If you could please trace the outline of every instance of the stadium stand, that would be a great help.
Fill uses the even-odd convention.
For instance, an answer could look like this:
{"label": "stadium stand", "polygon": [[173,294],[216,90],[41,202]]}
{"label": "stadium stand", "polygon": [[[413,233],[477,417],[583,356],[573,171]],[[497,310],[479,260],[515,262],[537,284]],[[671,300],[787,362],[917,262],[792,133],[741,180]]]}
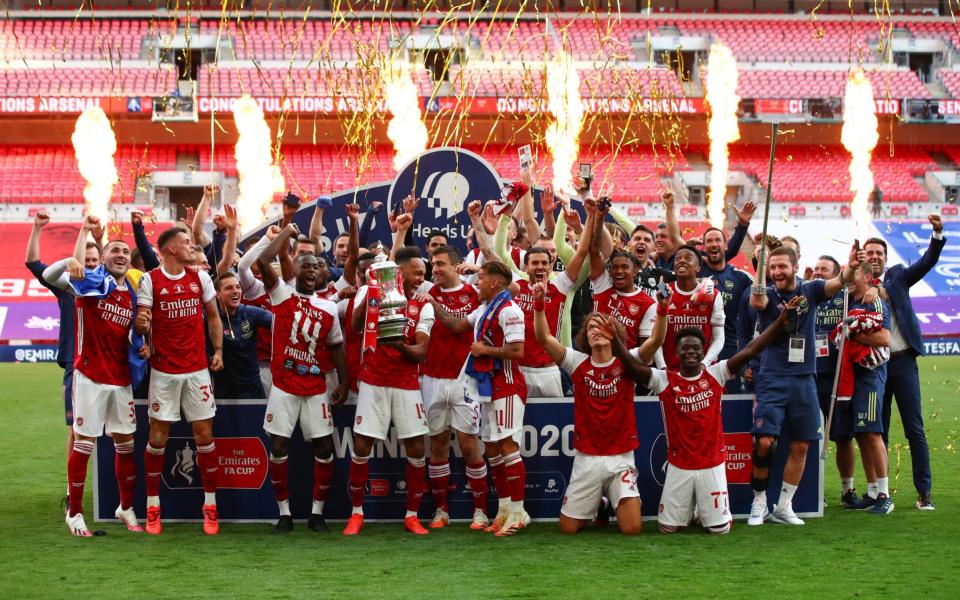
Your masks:
{"label": "stadium stand", "polygon": [[145,37],[154,25],[148,20],[141,19],[133,20],[90,18],[51,20],[26,19],[18,20],[4,18],[0,23],[0,60],[9,61],[28,59],[93,60],[108,58],[128,60],[138,58]]}
{"label": "stadium stand", "polygon": [[[843,98],[848,70],[822,71],[818,70],[740,70],[737,93],[744,98]],[[874,71],[868,69],[866,73],[873,86],[875,97],[879,99],[888,96],[894,98],[930,98],[931,94],[913,71],[905,70]]]}
{"label": "stadium stand", "polygon": [[47,68],[11,69],[0,69],[0,96],[34,96],[38,95],[98,97],[116,95],[161,96],[171,93],[176,87],[176,71],[171,68],[129,68],[117,65],[113,68],[97,66],[85,68],[75,67],[51,69]]}

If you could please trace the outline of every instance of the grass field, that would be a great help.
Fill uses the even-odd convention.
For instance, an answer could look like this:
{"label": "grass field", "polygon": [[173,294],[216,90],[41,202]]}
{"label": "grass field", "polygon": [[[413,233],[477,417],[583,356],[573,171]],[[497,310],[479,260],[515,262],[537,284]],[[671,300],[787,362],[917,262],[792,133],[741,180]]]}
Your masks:
{"label": "grass field", "polygon": [[64,429],[58,395],[61,372],[55,365],[0,364],[0,598],[167,597],[458,597],[477,598],[552,597],[742,597],[958,597],[960,580],[960,477],[956,438],[960,423],[960,358],[940,357],[921,360],[925,414],[933,461],[935,513],[916,511],[909,456],[897,419],[891,446],[891,484],[897,511],[883,518],[837,508],[837,476],[830,456],[825,474],[829,506],[824,519],[810,519],[802,529],[771,525],[750,529],[739,521],[730,536],[716,539],[694,531],[670,537],[658,534],[653,522],[639,538],[623,538],[614,527],[570,537],[560,536],[554,524],[536,524],[515,538],[498,539],[457,526],[420,540],[402,532],[399,525],[369,524],[360,538],[348,539],[335,533],[319,536],[301,527],[286,537],[270,536],[267,525],[224,525],[218,538],[206,538],[194,524],[165,524],[162,537],[129,534],[110,524],[108,536],[82,540],[68,535],[59,506],[64,487]]}

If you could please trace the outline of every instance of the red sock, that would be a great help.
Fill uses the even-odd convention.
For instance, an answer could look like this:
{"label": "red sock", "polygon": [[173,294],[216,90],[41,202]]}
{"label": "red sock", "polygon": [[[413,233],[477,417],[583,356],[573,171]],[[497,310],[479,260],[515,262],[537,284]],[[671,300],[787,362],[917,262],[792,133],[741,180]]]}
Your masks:
{"label": "red sock", "polygon": [[406,469],[407,497],[407,512],[418,512],[426,486],[425,459],[421,458],[417,459],[408,457]]}
{"label": "red sock", "polygon": [[511,495],[507,478],[507,474],[502,455],[490,458],[490,467],[493,473],[494,485],[497,496],[502,500],[509,498]]}
{"label": "red sock", "polygon": [[119,444],[115,443],[115,471],[120,498],[120,505],[123,510],[129,509],[132,505],[136,480],[136,466],[133,454],[134,450],[134,442],[132,440]]}
{"label": "red sock", "polygon": [[330,488],[333,476],[333,456],[327,459],[315,458],[314,469],[314,478],[313,499],[316,501],[325,502]]}
{"label": "red sock", "polygon": [[466,466],[466,472],[467,480],[473,496],[473,503],[474,509],[479,509],[486,513],[486,509],[488,493],[487,472],[486,464],[482,461],[476,464]]}
{"label": "red sock", "polygon": [[274,489],[276,498],[279,503],[288,499],[288,469],[287,456],[277,457],[271,455],[269,462],[269,474],[271,483]]}
{"label": "red sock", "polygon": [[504,459],[505,471],[509,486],[511,500],[514,502],[523,502],[525,494],[525,481],[526,475],[525,468],[519,450],[508,455]]}
{"label": "red sock", "polygon": [[76,440],[73,444],[73,448],[68,459],[69,503],[69,509],[70,517],[82,512],[82,502],[84,493],[88,462],[96,444],[92,441]]}
{"label": "red sock", "polygon": [[148,443],[144,455],[146,494],[148,497],[153,496],[159,496],[160,478],[164,465],[164,458],[165,448],[155,448]]}
{"label": "red sock", "polygon": [[197,446],[198,460],[198,465],[201,472],[201,477],[204,491],[207,493],[214,493],[217,489],[218,472],[219,468],[215,444],[212,440],[207,446]]}
{"label": "red sock", "polygon": [[449,481],[450,481],[451,473],[449,462],[446,461],[438,463],[431,461],[429,467],[430,487],[436,509],[441,509],[448,512],[448,506],[447,502]]}
{"label": "red sock", "polygon": [[349,472],[349,493],[351,500],[352,506],[356,508],[362,507],[364,498],[365,489],[369,473],[369,457],[352,456]]}

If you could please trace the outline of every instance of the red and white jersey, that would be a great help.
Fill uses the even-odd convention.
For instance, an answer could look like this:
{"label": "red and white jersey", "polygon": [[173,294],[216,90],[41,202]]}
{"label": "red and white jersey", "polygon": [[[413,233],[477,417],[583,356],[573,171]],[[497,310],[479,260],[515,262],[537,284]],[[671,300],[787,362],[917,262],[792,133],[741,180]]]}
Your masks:
{"label": "red and white jersey", "polygon": [[[492,322],[482,339],[492,347],[503,347],[512,343],[525,343],[524,312],[512,301],[504,303],[493,317]],[[491,401],[516,395],[525,403],[527,396],[527,388],[524,376],[520,369],[520,361],[504,360],[500,362],[500,368],[493,371]],[[477,340],[477,335],[482,325],[482,320],[488,306],[485,302],[467,316],[468,322],[474,326],[473,340]],[[461,377],[467,376],[461,373]]]}
{"label": "red and white jersey", "polygon": [[[409,360],[399,350],[383,345],[379,345],[373,350],[369,350],[363,355],[359,380],[373,386],[395,388],[409,390],[419,390],[419,370],[420,364]],[[405,311],[407,322],[404,328],[403,338],[404,344],[411,345],[416,344],[416,333],[421,332],[430,335],[435,317],[432,305],[413,299],[408,299]],[[368,289],[365,285],[356,296],[355,307],[364,310],[366,294]]]}
{"label": "red and white jersey", "polygon": [[171,276],[160,266],[143,275],[138,288],[138,304],[152,309],[152,353],[150,357],[151,368],[168,374],[179,374],[196,372],[207,368],[205,333],[204,304],[213,300],[216,294],[208,273],[187,268],[179,276]]}
{"label": "red and white jersey", "polygon": [[350,285],[343,276],[334,282],[328,282],[326,286],[322,289],[317,291],[317,295],[322,298],[331,301],[335,303],[339,301],[339,292],[351,286]]}
{"label": "red and white jersey", "polygon": [[[457,379],[468,356],[474,339],[473,335],[469,330],[459,334],[452,333],[442,322],[436,322],[431,333],[431,340],[426,359],[422,367],[422,374],[439,379]],[[462,284],[450,289],[444,289],[438,284],[434,284],[427,291],[448,313],[459,319],[464,319],[480,305],[479,294],[472,285]]]}
{"label": "red and white jersey", "polygon": [[76,323],[75,340],[74,368],[82,373],[93,382],[106,385],[124,386],[131,385],[130,372],[127,366],[130,343],[129,332],[134,318],[133,301],[125,281],[123,288],[116,288],[108,296],[101,298],[86,296],[78,296],[75,300]]}
{"label": "red and white jersey", "polygon": [[350,388],[354,392],[358,392],[358,384],[361,367],[361,354],[363,342],[363,334],[357,332],[353,329],[351,320],[353,313],[356,296],[342,300],[337,303],[338,314],[344,335],[346,359]]}
{"label": "red and white jersey", "polygon": [[601,456],[619,455],[634,450],[639,446],[634,407],[635,382],[625,375],[621,361],[614,356],[608,363],[598,364],[593,362],[590,356],[567,347],[560,367],[570,375],[574,390],[574,449],[585,454]]}
{"label": "red and white jersey", "polygon": [[[485,263],[486,258],[479,248],[473,248],[464,259],[465,264],[481,266]],[[511,258],[514,264],[518,269],[522,269],[523,264],[526,252],[515,245],[509,248]]]}
{"label": "red and white jersey", "polygon": [[656,301],[644,291],[638,287],[632,292],[619,292],[613,286],[613,282],[608,272],[604,271],[601,276],[591,281],[595,312],[612,315],[616,319],[624,326],[626,336],[624,342],[627,348],[633,348],[639,346],[641,338],[650,337],[656,316]]}
{"label": "red and white jersey", "polygon": [[[272,332],[260,327],[256,328],[257,342],[257,355],[258,361],[267,362],[271,360],[272,356]],[[252,299],[243,298],[242,301],[245,304],[258,307],[268,311],[272,312],[273,308],[269,295],[265,293]]]}
{"label": "red and white jersey", "polygon": [[272,347],[271,372],[274,386],[289,394],[300,396],[315,396],[326,392],[326,379],[321,356],[330,364],[328,346],[341,344],[343,340],[336,307],[333,303],[313,295],[304,295],[283,283],[279,282],[269,293],[274,315],[272,332],[273,342]]}
{"label": "red and white jersey", "polygon": [[721,400],[725,383],[730,379],[726,359],[702,370],[697,377],[688,379],[676,371],[652,370],[649,386],[653,394],[658,394],[662,405],[668,446],[667,456],[669,463],[680,469],[693,470],[712,468],[725,462],[724,441],[721,412]]}
{"label": "red and white jersey", "polygon": [[[519,287],[519,292],[513,301],[520,307],[524,314],[526,334],[524,358],[521,362],[521,366],[538,368],[549,366],[554,364],[543,347],[537,342],[534,329],[534,296],[531,283],[523,278],[516,281]],[[551,333],[556,337],[562,315],[564,303],[574,284],[565,271],[559,273],[548,282],[544,313]]]}
{"label": "red and white jersey", "polygon": [[675,335],[681,329],[692,327],[699,328],[705,336],[705,352],[711,343],[713,326],[724,327],[725,317],[722,297],[716,289],[709,290],[707,294],[700,283],[692,292],[686,292],[679,290],[675,282],[669,284],[672,292],[671,300],[668,310],[668,327],[662,350],[663,357],[667,369],[678,370],[680,366],[676,351]]}

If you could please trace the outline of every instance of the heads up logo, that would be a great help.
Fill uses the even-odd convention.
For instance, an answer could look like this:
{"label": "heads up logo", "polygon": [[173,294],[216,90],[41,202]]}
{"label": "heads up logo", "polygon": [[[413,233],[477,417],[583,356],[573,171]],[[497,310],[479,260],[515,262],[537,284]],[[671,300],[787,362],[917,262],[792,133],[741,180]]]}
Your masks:
{"label": "heads up logo", "polygon": [[468,203],[475,199],[483,201],[500,198],[501,180],[494,168],[481,157],[469,151],[455,148],[437,148],[426,152],[403,168],[392,183],[389,193],[387,209],[392,212],[400,209],[405,198],[412,194],[420,201],[414,216],[413,238],[425,241],[426,235],[431,229],[438,229],[445,232],[450,243],[463,249],[470,223],[466,210]]}

